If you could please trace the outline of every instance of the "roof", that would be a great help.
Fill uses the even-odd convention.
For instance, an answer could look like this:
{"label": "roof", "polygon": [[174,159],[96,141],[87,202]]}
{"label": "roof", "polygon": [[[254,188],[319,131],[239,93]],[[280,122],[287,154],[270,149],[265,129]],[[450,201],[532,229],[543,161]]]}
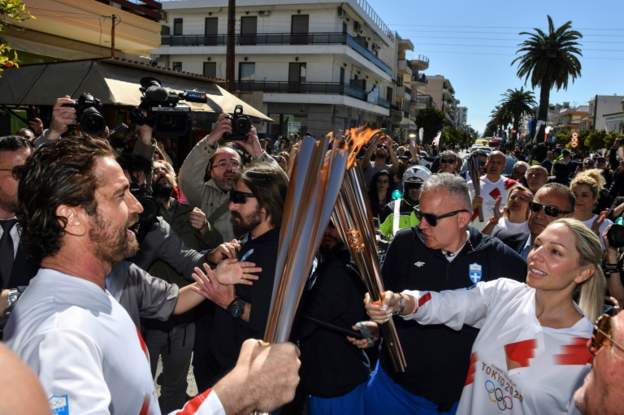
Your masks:
{"label": "roof", "polygon": [[196,90],[207,94],[207,103],[188,103],[195,112],[233,112],[236,105],[242,105],[245,114],[258,119],[272,121],[269,117],[238,98],[224,89],[212,80],[195,74],[179,72],[160,67],[155,67],[145,63],[118,58],[84,60],[25,65],[18,69],[14,68],[5,71],[0,80],[0,104],[11,105],[52,105],[57,97],[68,95],[76,99],[84,92],[88,92],[99,98],[104,105],[137,106],[141,102],[140,79],[149,76],[159,79],[167,89],[179,92],[186,90]]}

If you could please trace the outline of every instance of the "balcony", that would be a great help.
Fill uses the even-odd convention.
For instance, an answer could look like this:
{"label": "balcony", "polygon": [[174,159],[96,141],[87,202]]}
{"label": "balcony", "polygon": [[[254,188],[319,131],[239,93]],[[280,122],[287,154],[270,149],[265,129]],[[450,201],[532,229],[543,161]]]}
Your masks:
{"label": "balcony", "polygon": [[425,56],[421,55],[418,55],[417,57],[409,61],[410,64],[413,70],[422,71],[428,69],[429,65],[429,58]]}
{"label": "balcony", "polygon": [[[238,81],[236,85],[237,90],[245,92],[256,91],[260,91],[270,93],[284,93],[307,94],[325,94],[344,95],[364,101],[368,101],[366,91],[353,86],[337,83],[298,82],[251,81]],[[387,108],[391,107],[389,101],[378,97],[377,101],[371,103]]]}
{"label": "balcony", "polygon": [[425,95],[421,95],[416,97],[413,101],[418,109],[429,108],[433,107],[433,100],[431,96]]}
{"label": "balcony", "polygon": [[[317,32],[304,34],[278,33],[237,34],[235,41],[237,45],[323,45],[336,44],[347,45],[387,74],[393,76],[392,68],[383,61],[351,35],[339,32]],[[167,46],[225,46],[227,42],[227,35],[163,35],[161,38],[161,44]]]}

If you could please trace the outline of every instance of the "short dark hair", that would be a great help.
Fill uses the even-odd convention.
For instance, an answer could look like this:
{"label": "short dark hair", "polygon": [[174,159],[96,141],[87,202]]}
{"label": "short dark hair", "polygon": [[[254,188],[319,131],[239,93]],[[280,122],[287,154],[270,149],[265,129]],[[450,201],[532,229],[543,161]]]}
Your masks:
{"label": "short dark hair", "polygon": [[281,168],[265,163],[254,164],[242,172],[240,179],[249,188],[256,198],[260,208],[264,208],[270,216],[271,225],[276,226],[280,226],[288,185],[288,178]]}
{"label": "short dark hair", "polygon": [[106,140],[86,136],[62,138],[56,142],[44,145],[38,148],[22,167],[15,168],[19,180],[18,193],[18,219],[22,228],[22,236],[30,253],[36,261],[55,254],[60,250],[66,224],[63,218],[57,217],[56,210],[60,204],[83,207],[89,215],[95,215],[97,208],[95,193],[98,184],[93,171],[97,157],[114,157],[114,152]]}
{"label": "short dark hair", "polygon": [[542,186],[538,191],[539,192],[549,191],[553,191],[562,195],[563,196],[567,197],[570,209],[568,211],[574,211],[575,205],[575,197],[574,193],[570,189],[570,188],[566,186],[559,183],[554,182],[552,183],[547,183]]}
{"label": "short dark hair", "polygon": [[16,151],[20,149],[32,149],[31,143],[25,138],[21,136],[15,135],[4,136],[0,137],[0,152],[4,151],[9,152]]}

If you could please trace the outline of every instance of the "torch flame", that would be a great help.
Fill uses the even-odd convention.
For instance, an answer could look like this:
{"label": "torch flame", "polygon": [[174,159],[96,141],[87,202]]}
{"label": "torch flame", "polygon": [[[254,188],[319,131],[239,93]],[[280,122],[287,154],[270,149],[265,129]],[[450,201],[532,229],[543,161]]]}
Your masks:
{"label": "torch flame", "polygon": [[347,130],[345,135],[350,151],[348,162],[348,168],[355,166],[357,162],[357,156],[361,149],[367,144],[376,136],[383,132],[379,129],[373,129],[369,127],[360,127],[358,128],[352,128]]}

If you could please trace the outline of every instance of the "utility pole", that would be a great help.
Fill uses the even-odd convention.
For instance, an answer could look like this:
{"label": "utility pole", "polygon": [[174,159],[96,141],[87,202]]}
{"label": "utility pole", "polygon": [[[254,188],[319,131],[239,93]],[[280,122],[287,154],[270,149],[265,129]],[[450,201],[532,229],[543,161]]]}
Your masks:
{"label": "utility pole", "polygon": [[111,17],[112,18],[111,31],[111,58],[115,58],[115,29],[117,17],[114,13]]}
{"label": "utility pole", "polygon": [[231,92],[233,92],[235,88],[235,42],[236,36],[235,32],[236,12],[236,0],[228,0],[228,22],[226,56],[226,89]]}

